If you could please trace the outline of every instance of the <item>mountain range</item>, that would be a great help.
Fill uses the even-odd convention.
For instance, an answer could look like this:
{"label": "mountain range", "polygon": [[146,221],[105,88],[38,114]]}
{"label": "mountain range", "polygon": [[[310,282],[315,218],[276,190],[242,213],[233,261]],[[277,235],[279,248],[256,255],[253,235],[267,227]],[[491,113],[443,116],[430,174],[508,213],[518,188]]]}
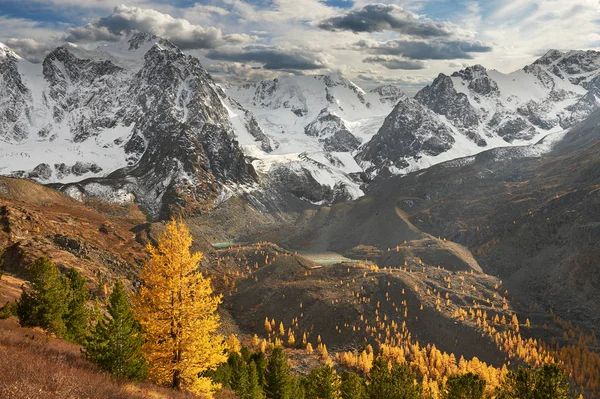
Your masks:
{"label": "mountain range", "polygon": [[54,185],[75,198],[98,197],[118,203],[138,202],[153,220],[167,217],[176,209],[192,214],[206,212],[233,195],[250,196],[263,202],[278,202],[281,195],[291,195],[314,204],[327,204],[362,197],[374,180],[422,169],[438,163],[475,154],[493,148],[559,141],[565,131],[586,118],[598,106],[600,85],[600,53],[592,51],[549,52],[533,63],[508,75],[476,65],[449,75],[442,74],[410,99],[399,87],[388,85],[365,91],[339,74],[286,77],[239,86],[216,83],[197,58],[187,55],[167,40],[139,32],[120,42],[105,44],[91,51],[70,44],[56,48],[39,64],[29,63],[4,45],[0,45],[0,89],[6,94],[0,102],[0,173]]}

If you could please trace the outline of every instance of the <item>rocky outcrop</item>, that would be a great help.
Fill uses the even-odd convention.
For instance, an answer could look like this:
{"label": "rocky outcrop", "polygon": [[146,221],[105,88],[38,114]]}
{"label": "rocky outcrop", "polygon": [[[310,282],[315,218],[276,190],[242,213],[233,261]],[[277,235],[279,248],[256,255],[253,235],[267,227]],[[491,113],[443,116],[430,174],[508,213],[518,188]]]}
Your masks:
{"label": "rocky outcrop", "polygon": [[[0,104],[0,111],[6,114],[1,123],[11,123],[11,140],[16,141],[35,141],[35,149],[42,152],[45,146],[58,152],[56,159],[41,162],[30,170],[12,170],[11,174],[50,183],[83,180],[76,184],[64,184],[61,188],[80,195],[114,198],[116,192],[127,192],[154,218],[168,217],[173,211],[200,212],[211,208],[224,185],[253,184],[256,177],[252,167],[246,160],[235,138],[227,110],[221,100],[219,89],[196,57],[186,55],[167,40],[141,34],[124,43],[132,51],[142,51],[139,65],[123,63],[100,52],[88,52],[67,46],[59,47],[47,56],[42,65],[44,87],[27,88],[21,80],[17,63],[24,62],[9,54],[1,59],[7,66],[3,70],[4,82],[13,94],[9,103]],[[24,116],[28,107],[35,111],[35,116],[20,122],[9,116],[15,111]],[[259,136],[260,129],[254,119],[248,118],[249,129]],[[54,141],[70,143],[74,151],[54,146]],[[37,100],[32,99],[31,90],[38,90]],[[98,153],[106,154],[104,159],[94,160]],[[71,162],[61,162],[61,157]]]}
{"label": "rocky outcrop", "polygon": [[356,156],[357,161],[363,164],[372,175],[384,172],[384,175],[393,173],[395,169],[407,169],[413,161],[417,161],[423,156],[436,156],[450,149],[455,141],[451,130],[436,118],[435,114],[414,100],[406,98],[398,103],[392,112],[385,120],[384,124],[372,140],[365,144],[360,150]]}

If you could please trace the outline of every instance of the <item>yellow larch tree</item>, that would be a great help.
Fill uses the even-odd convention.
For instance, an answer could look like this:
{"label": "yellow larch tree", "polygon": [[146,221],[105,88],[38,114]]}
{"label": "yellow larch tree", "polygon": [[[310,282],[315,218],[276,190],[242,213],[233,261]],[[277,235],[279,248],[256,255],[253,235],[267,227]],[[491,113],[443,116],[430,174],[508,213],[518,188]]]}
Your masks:
{"label": "yellow larch tree", "polygon": [[210,280],[204,277],[198,268],[203,257],[202,253],[190,253],[192,238],[183,221],[172,220],[159,239],[157,248],[148,244],[147,249],[150,256],[143,267],[141,275],[141,289],[134,299],[136,317],[143,326],[146,340],[143,351],[150,364],[149,376],[157,383],[177,389],[183,389],[212,398],[214,390],[218,388],[209,378],[201,377],[202,373],[215,367],[226,360],[225,352],[227,348],[222,337],[215,333],[220,323],[219,317],[216,312],[222,296],[214,295]]}

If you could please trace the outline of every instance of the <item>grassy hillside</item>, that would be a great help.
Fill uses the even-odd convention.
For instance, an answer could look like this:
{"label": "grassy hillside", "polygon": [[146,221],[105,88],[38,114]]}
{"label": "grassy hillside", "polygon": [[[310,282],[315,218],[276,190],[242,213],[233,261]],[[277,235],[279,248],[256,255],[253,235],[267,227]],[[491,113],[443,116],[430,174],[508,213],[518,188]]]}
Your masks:
{"label": "grassy hillside", "polygon": [[0,321],[0,397],[8,399],[43,398],[53,399],[76,398],[131,399],[155,399],[164,398],[179,399],[196,397],[184,392],[177,392],[145,383],[139,384],[116,380],[82,357],[80,347],[58,338],[52,338],[39,329],[22,328],[14,318]]}

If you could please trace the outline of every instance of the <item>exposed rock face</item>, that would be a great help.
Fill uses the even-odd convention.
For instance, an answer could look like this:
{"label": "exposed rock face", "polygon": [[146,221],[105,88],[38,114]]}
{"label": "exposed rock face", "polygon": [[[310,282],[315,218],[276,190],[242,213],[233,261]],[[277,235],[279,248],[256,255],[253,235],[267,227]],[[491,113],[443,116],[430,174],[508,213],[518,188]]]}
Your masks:
{"label": "exposed rock face", "polygon": [[[416,94],[415,100],[433,112],[428,118],[411,118],[402,124],[397,115],[391,119],[396,110],[387,119],[380,132],[360,149],[356,158],[362,166],[368,168],[372,175],[384,170],[381,165],[392,165],[394,169],[386,168],[387,172],[405,173],[414,169],[416,160],[421,160],[417,167],[426,167],[438,162],[460,155],[476,154],[484,149],[509,145],[521,145],[538,141],[548,134],[573,127],[592,113],[600,105],[600,52],[588,51],[577,51],[567,52],[551,51],[531,65],[510,74],[505,74],[476,65],[454,73],[450,76],[441,74],[429,85]],[[445,127],[443,134],[432,134],[431,139],[424,139],[424,135],[412,142],[412,134],[399,127],[404,126],[415,132],[435,131],[431,124]],[[400,142],[405,148],[401,150],[390,150],[398,148]],[[385,130],[396,131],[395,135],[388,132],[384,134]],[[398,124],[390,124],[390,120],[397,120]],[[411,112],[404,108],[402,112]]]}
{"label": "exposed rock face", "polygon": [[475,110],[469,102],[467,95],[456,91],[451,78],[445,75],[440,74],[431,85],[423,89],[416,94],[415,99],[435,112],[448,118],[456,126],[462,128],[472,128],[476,126],[479,121]]}
{"label": "exposed rock face", "polygon": [[382,85],[370,90],[370,94],[371,93],[377,94],[380,98],[381,103],[387,103],[391,105],[396,105],[401,99],[405,97],[404,93],[400,87],[395,85]]}
{"label": "exposed rock face", "polygon": [[0,99],[0,135],[4,138],[16,141],[20,141],[27,137],[28,127],[31,116],[31,92],[24,84],[19,73],[18,68],[19,57],[6,46],[0,44],[0,91],[2,95]]}
{"label": "exposed rock face", "polygon": [[500,90],[496,82],[489,77],[485,68],[480,65],[475,65],[452,74],[453,77],[460,77],[469,83],[468,88],[475,93],[483,96],[492,95],[496,95],[500,93]]}
{"label": "exposed rock face", "polygon": [[347,127],[344,121],[337,115],[324,108],[315,120],[305,127],[305,132],[307,136],[318,137],[320,142],[323,143],[323,148],[329,152],[351,152],[357,149],[362,142],[352,134]]}
{"label": "exposed rock face", "polygon": [[[251,114],[272,144],[270,152],[262,144],[264,140],[253,134],[243,121],[245,117],[234,105],[227,105],[233,118],[236,136],[258,171],[268,181],[273,181],[276,186],[281,182],[281,169],[288,168],[286,174],[299,173],[298,180],[304,180],[308,172],[319,185],[328,187],[328,192],[344,186],[345,194],[354,199],[363,194],[355,174],[362,172],[353,157],[359,146],[373,137],[397,102],[404,95],[398,86],[388,85],[366,92],[338,73],[318,75],[286,77],[239,86],[223,86],[229,99],[234,100]],[[303,195],[295,190],[300,198],[317,198],[309,194]]]}
{"label": "exposed rock face", "polygon": [[278,167],[273,170],[271,175],[277,183],[287,188],[289,192],[299,198],[307,200],[314,203],[327,203],[333,201],[333,190],[327,186],[321,184],[315,180],[310,171],[304,168],[296,170],[286,167]]}
{"label": "exposed rock face", "polygon": [[406,169],[413,163],[418,161],[421,156],[436,156],[450,149],[454,143],[454,139],[451,129],[440,121],[432,112],[414,100],[406,98],[398,103],[392,112],[386,119],[383,125],[373,139],[363,146],[356,157],[358,161],[364,163],[371,175],[383,172],[384,174],[394,173],[394,169]]}
{"label": "exposed rock face", "polygon": [[[11,55],[1,58],[8,68],[2,70],[5,84],[11,87],[9,101],[0,105],[3,112],[9,115],[1,120],[10,124],[12,142],[42,140],[35,143],[37,150],[44,151],[44,146],[57,153],[52,162],[42,162],[30,170],[13,170],[14,174],[48,182],[66,182],[88,178],[77,185],[67,184],[62,187],[71,192],[112,197],[117,189],[130,194],[153,218],[166,217],[176,209],[192,213],[211,208],[223,185],[252,184],[256,177],[234,137],[232,125],[217,86],[195,57],[186,55],[168,41],[148,35],[136,35],[124,46],[130,46],[125,51],[139,52],[140,64],[123,63],[100,52],[87,52],[67,47],[59,47],[48,55],[42,65],[43,87],[33,89],[41,91],[35,99],[20,78],[18,59]],[[74,143],[76,153],[60,152],[53,144],[60,141]],[[12,112],[27,115],[23,107],[34,110],[34,116],[20,121],[12,117]],[[261,130],[249,114],[248,124],[258,136]],[[112,163],[102,158],[94,160],[95,154],[105,152]],[[33,65],[23,64],[23,72],[31,69]]]}
{"label": "exposed rock face", "polygon": [[[154,218],[167,217],[175,209],[193,213],[209,209],[232,193],[259,189],[256,180],[282,182],[282,168],[288,168],[287,174],[298,173],[297,181],[313,181],[333,192],[344,186],[344,196],[355,199],[364,194],[366,174],[372,177],[380,172],[401,174],[460,156],[471,155],[488,148],[537,142],[549,133],[574,126],[598,107],[600,96],[600,52],[550,52],[531,65],[507,75],[475,65],[447,76],[442,74],[409,101],[398,86],[384,85],[366,92],[339,74],[287,77],[240,86],[218,86],[196,58],[185,54],[170,42],[147,34],[135,34],[123,42],[108,44],[92,51],[69,45],[58,47],[39,65],[28,63],[2,44],[0,48],[0,98],[1,173],[58,185],[77,198],[94,195],[125,203],[136,201]],[[317,201],[333,201],[336,195],[303,193],[297,196]]]}

